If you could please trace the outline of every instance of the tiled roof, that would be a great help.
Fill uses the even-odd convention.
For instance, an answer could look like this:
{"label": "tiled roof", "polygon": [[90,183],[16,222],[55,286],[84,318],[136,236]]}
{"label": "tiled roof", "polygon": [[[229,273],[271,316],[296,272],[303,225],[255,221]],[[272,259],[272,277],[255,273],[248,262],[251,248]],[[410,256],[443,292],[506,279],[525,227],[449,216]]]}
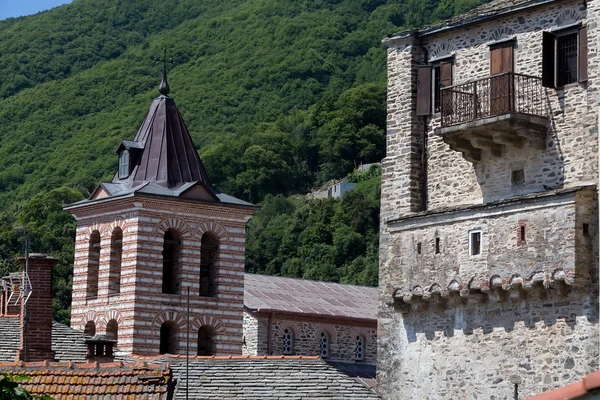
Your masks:
{"label": "tiled roof", "polygon": [[[86,361],[87,347],[85,343],[87,336],[80,332],[60,323],[54,322],[52,336],[52,347],[56,354],[57,361],[67,361],[82,362]],[[6,361],[11,362],[15,360],[20,340],[20,321],[18,317],[0,317],[0,336],[2,339],[2,344],[0,347],[0,361]]]}
{"label": "tiled roof", "polygon": [[535,396],[529,398],[526,400],[553,400],[576,399],[581,397],[593,391],[596,392],[599,387],[600,389],[600,371],[595,372],[587,375],[581,380],[575,383]]}
{"label": "tiled roof", "polygon": [[[189,366],[189,399],[234,399],[257,400],[284,399],[288,400],[309,399],[333,400],[354,399],[374,400],[379,398],[374,391],[341,372],[318,357],[296,356],[228,356],[224,357],[190,357]],[[154,361],[167,361],[171,366],[174,377],[178,379],[174,400],[185,399],[186,385],[186,356],[164,356]]]}
{"label": "tiled roof", "polygon": [[77,364],[69,362],[48,362],[26,363],[15,362],[9,363],[0,361],[0,372],[9,372],[14,374],[27,375],[29,379],[19,384],[34,395],[48,395],[56,400],[69,399],[80,399],[115,400],[119,399],[144,400],[164,399],[167,392],[171,371],[165,365],[141,363],[132,364],[114,363],[99,364],[95,363]]}
{"label": "tiled roof", "polygon": [[432,33],[443,30],[455,28],[467,24],[483,21],[501,14],[512,12],[520,9],[547,3],[550,3],[561,0],[492,0],[460,15],[449,19],[439,24],[432,25],[416,30],[400,32],[389,36],[389,38],[402,37],[412,33],[423,35]]}
{"label": "tiled roof", "polygon": [[341,317],[353,319],[377,320],[377,312],[378,289],[374,287],[368,287],[270,276],[251,274],[246,273],[245,277],[244,304],[247,309],[259,311],[274,311],[306,314],[315,316],[332,317]]}

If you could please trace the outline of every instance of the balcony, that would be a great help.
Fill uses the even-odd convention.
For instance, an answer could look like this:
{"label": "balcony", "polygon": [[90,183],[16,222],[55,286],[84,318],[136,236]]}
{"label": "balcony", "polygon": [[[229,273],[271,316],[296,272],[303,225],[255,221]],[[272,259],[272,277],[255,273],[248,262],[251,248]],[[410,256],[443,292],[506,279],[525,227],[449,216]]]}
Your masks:
{"label": "balcony", "polygon": [[482,160],[482,151],[488,150],[492,156],[501,157],[508,147],[519,148],[528,145],[541,149],[545,148],[547,131],[550,125],[545,98],[545,92],[540,78],[516,73],[504,73],[448,87],[441,89],[441,126],[434,131],[454,150],[461,152],[467,161],[478,162]]}

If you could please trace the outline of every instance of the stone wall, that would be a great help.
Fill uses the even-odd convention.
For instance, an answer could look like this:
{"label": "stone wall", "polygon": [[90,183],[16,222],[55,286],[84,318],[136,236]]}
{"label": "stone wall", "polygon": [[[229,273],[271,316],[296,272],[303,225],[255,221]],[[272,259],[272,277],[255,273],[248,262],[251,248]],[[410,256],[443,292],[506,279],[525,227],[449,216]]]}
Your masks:
{"label": "stone wall", "polygon": [[[311,318],[300,315],[288,316],[275,315],[271,320],[271,355],[283,355],[283,333],[285,329],[291,330],[293,338],[293,355],[320,355],[320,341],[321,333],[325,332],[329,337],[330,345],[328,359],[336,361],[357,361],[372,364],[376,363],[377,349],[377,334],[376,323],[347,320],[339,320],[323,318]],[[245,312],[244,319],[244,333],[247,344],[243,354],[254,355],[268,355],[268,336],[269,316],[262,314],[255,315]],[[364,342],[364,354],[362,360],[356,360],[354,353],[357,335],[361,337]]]}
{"label": "stone wall", "polygon": [[[114,319],[118,325],[118,346],[121,351],[143,355],[157,354],[159,350],[161,323],[170,322],[175,329],[175,353],[185,352],[187,321],[186,317],[187,305],[186,287],[190,287],[190,353],[196,355],[198,330],[204,325],[212,327],[215,333],[216,355],[242,354],[242,320],[243,304],[245,223],[253,211],[243,208],[229,207],[218,204],[209,205],[180,200],[138,199],[134,200],[113,200],[101,206],[90,206],[73,211],[78,219],[75,259],[71,326],[82,331],[89,320],[95,323],[97,333],[105,333],[108,322]],[[178,264],[181,271],[179,290],[176,294],[162,293],[162,257],[164,234],[169,229],[175,229],[181,237],[181,253]],[[201,239],[207,231],[219,238],[219,249],[215,282],[217,289],[216,297],[199,296]],[[110,237],[117,225],[123,232],[123,251],[119,294],[109,294]],[[86,298],[90,235],[93,231],[99,231],[101,237],[99,287],[97,299]]]}
{"label": "stone wall", "polygon": [[[453,398],[512,399],[517,382],[520,398],[574,382],[598,367],[598,201],[594,189],[576,192],[585,185],[598,185],[598,86],[600,75],[598,56],[600,2],[561,1],[478,24],[420,38],[410,35],[388,40],[388,113],[387,154],[382,164],[382,204],[380,246],[380,298],[378,342],[378,390],[384,399],[412,398],[443,399]],[[541,77],[542,32],[579,23],[588,26],[588,81],[554,89],[543,89],[550,127],[544,144],[526,141],[522,148],[506,147],[500,156],[483,149],[480,162],[467,161],[460,152],[452,150],[434,130],[440,126],[440,114],[424,118],[416,116],[416,66],[428,59],[454,55],[453,85],[490,75],[490,42],[514,37],[514,72]],[[483,254],[479,257],[468,256],[468,230],[481,227],[483,234]],[[523,168],[526,181],[518,187],[511,184],[511,171]],[[526,228],[526,241],[517,237],[523,224]],[[435,238],[440,237],[441,252],[435,255]],[[418,208],[416,199],[427,198],[426,207]],[[419,140],[419,133],[424,131],[426,140]],[[423,254],[416,255],[419,242]],[[425,153],[427,162],[418,160]]]}

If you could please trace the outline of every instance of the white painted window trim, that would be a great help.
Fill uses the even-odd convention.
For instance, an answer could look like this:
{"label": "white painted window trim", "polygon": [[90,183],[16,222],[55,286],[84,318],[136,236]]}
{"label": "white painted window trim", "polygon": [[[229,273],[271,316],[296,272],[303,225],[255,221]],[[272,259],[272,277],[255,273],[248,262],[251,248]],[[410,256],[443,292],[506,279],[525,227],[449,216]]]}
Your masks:
{"label": "white painted window trim", "polygon": [[[483,236],[483,232],[481,228],[476,228],[478,229],[473,229],[469,231],[468,236],[468,253],[470,257],[479,257],[482,255],[483,251],[483,242],[484,244]],[[479,253],[477,254],[472,254],[473,246],[473,234],[475,234],[476,233],[480,233]]]}

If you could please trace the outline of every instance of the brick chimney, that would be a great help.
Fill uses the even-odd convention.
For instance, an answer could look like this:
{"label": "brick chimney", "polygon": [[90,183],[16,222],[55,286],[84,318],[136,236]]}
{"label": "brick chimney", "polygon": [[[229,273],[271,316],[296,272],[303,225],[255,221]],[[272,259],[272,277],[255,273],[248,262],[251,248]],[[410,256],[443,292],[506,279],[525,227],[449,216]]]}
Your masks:
{"label": "brick chimney", "polygon": [[[27,302],[21,301],[21,311],[20,316],[21,324],[21,336],[20,347],[17,353],[17,360],[31,362],[48,360],[52,362],[55,358],[55,353],[52,349],[52,325],[53,321],[52,314],[52,271],[58,259],[45,254],[33,253],[29,257],[29,277],[31,284],[31,294]],[[23,276],[25,275],[25,266],[26,260],[21,256],[18,260],[22,268]]]}

